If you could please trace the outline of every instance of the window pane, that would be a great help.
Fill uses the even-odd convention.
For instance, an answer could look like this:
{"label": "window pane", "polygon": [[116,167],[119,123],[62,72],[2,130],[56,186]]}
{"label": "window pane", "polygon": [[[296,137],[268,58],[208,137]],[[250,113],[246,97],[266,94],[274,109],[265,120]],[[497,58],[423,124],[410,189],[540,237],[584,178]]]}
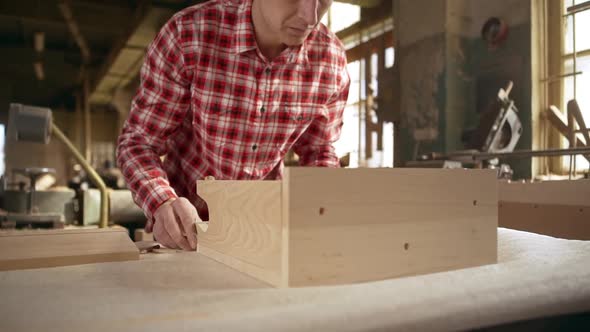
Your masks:
{"label": "window pane", "polygon": [[568,15],[565,19],[565,53],[568,54],[573,52],[573,17]]}
{"label": "window pane", "polygon": [[[590,91],[590,56],[586,56],[577,59],[576,68],[577,71],[582,71],[582,74],[576,76],[576,95],[575,97],[582,112],[586,126],[590,125],[590,94],[587,92]],[[566,114],[566,106],[568,101],[574,98],[574,77],[567,77],[564,81],[564,105],[562,105],[562,111]],[[588,169],[589,165],[585,157],[579,156],[576,162],[576,166],[577,170],[583,170]],[[573,60],[567,60],[565,63],[565,72],[568,73],[573,71]],[[569,168],[569,158],[564,158],[564,167]],[[566,141],[566,147],[570,147],[569,146]]]}
{"label": "window pane", "polygon": [[350,153],[350,162],[349,166],[352,168],[358,167],[359,124],[358,109],[358,105],[356,104],[346,106],[343,116],[343,125],[340,138],[334,145],[336,153],[339,157],[343,157],[348,153]]}
{"label": "window pane", "polygon": [[348,99],[348,104],[357,103],[360,99],[359,89],[360,89],[360,61],[355,61],[348,64],[347,67],[350,76],[351,82]]}
{"label": "window pane", "polygon": [[337,2],[333,2],[331,9],[331,29],[333,32],[337,32],[359,21],[360,21],[360,6],[356,5],[349,4]]}
{"label": "window pane", "polygon": [[[576,98],[584,116],[586,123],[590,122],[590,94],[587,92],[590,91],[590,56],[577,58],[575,71],[582,72],[582,74],[576,76],[576,93],[574,97],[574,76],[567,77],[564,81],[564,105],[561,106],[564,111],[569,100]],[[565,60],[565,64],[564,68],[566,73],[570,73],[574,71],[573,64],[573,59]]]}
{"label": "window pane", "polygon": [[574,37],[573,31],[574,17],[575,16],[576,33],[575,40],[576,38],[576,43],[575,47],[577,52],[590,49],[590,34],[586,33],[590,30],[590,10],[585,10],[587,11],[580,12],[572,16],[565,17],[565,50],[566,54],[573,53],[574,49],[573,41]]}
{"label": "window pane", "polygon": [[588,33],[590,30],[590,9],[582,12],[575,14],[576,36],[576,43],[575,47],[577,52],[590,49],[590,34]]}
{"label": "window pane", "polygon": [[390,47],[385,50],[385,67],[387,68],[391,68],[394,64],[395,59],[395,55],[394,48],[392,47]]}
{"label": "window pane", "polygon": [[372,94],[373,96],[377,96],[378,86],[378,57],[377,53],[373,53],[371,56],[371,78],[370,87],[372,90]]}
{"label": "window pane", "polygon": [[567,13],[567,8],[572,6],[573,4],[573,0],[565,0],[563,1],[564,5],[564,11],[562,12]]}

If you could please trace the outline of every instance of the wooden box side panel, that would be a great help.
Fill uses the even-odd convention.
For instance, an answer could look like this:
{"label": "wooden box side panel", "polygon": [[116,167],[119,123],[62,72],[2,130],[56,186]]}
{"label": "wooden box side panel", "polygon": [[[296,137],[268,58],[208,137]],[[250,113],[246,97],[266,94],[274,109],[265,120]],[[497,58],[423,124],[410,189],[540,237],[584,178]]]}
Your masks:
{"label": "wooden box side panel", "polygon": [[206,232],[198,234],[198,251],[211,258],[272,285],[279,285],[281,278],[281,232],[282,228],[281,217],[281,181],[227,181],[215,180],[213,181],[198,181],[197,187],[199,195],[207,202],[209,213],[209,225]]}
{"label": "wooden box side panel", "polygon": [[51,231],[19,231],[0,233],[0,271],[63,266],[93,263],[135,260],[139,260],[139,251],[133,243],[125,230],[53,230]]}
{"label": "wooden box side panel", "polygon": [[399,169],[331,169],[293,168],[287,170],[284,182],[284,208],[289,207],[285,218],[289,228],[288,244],[288,280],[282,283],[291,286],[327,285],[385,279],[393,277],[435,272],[488,264],[497,262],[497,226],[498,214],[497,183],[495,172],[486,170],[470,171],[461,170]]}

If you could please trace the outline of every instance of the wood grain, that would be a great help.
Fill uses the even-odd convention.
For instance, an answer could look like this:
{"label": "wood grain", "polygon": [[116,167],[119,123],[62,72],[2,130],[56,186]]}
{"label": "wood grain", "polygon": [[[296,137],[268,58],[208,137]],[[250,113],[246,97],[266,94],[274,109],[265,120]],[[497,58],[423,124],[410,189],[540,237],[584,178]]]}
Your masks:
{"label": "wood grain", "polygon": [[199,252],[232,267],[271,284],[277,284],[280,279],[281,257],[281,239],[278,235],[282,232],[281,205],[281,181],[226,181],[216,180],[214,181],[199,181],[197,185],[199,195],[208,203],[209,211],[209,225],[206,232],[198,234]]}
{"label": "wood grain", "polygon": [[493,171],[387,169],[318,169],[302,168],[288,170],[285,176],[283,191],[289,195],[284,195],[288,228],[288,277],[283,277],[283,286],[301,286],[349,283],[448,270],[497,262],[497,183]]}
{"label": "wood grain", "polygon": [[139,259],[139,252],[124,229],[112,229],[96,230],[58,230],[36,231],[38,230],[0,232],[0,271],[50,267],[105,262],[135,260]]}

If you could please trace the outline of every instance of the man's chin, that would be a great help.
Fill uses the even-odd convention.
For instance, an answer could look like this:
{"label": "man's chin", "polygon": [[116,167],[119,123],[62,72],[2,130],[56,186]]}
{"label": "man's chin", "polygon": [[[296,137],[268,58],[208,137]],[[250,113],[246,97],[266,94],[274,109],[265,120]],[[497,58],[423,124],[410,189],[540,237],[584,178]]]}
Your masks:
{"label": "man's chin", "polygon": [[290,47],[294,47],[299,46],[304,43],[305,38],[301,38],[289,37],[290,38],[285,38],[283,43],[287,46]]}
{"label": "man's chin", "polygon": [[302,45],[305,40],[309,35],[309,33],[304,33],[300,34],[294,33],[289,33],[290,31],[288,32],[283,34],[282,38],[283,44],[287,45],[289,47],[293,47]]}

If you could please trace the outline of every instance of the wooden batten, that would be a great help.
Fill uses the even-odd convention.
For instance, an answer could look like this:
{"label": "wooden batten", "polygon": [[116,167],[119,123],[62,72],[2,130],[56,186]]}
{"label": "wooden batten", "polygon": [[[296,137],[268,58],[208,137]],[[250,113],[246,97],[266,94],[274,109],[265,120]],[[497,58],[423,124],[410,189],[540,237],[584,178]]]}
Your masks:
{"label": "wooden batten", "polygon": [[197,188],[209,205],[210,221],[207,231],[199,233],[199,251],[203,254],[275,286],[290,287],[342,284],[375,280],[456,269],[497,262],[497,183],[494,171],[482,170],[393,169],[358,169],[288,168],[282,181],[199,181]]}
{"label": "wooden batten", "polygon": [[129,237],[125,229],[92,229],[90,230],[48,230],[6,231],[0,232],[0,271],[41,268],[104,262],[139,260],[139,251]]}

